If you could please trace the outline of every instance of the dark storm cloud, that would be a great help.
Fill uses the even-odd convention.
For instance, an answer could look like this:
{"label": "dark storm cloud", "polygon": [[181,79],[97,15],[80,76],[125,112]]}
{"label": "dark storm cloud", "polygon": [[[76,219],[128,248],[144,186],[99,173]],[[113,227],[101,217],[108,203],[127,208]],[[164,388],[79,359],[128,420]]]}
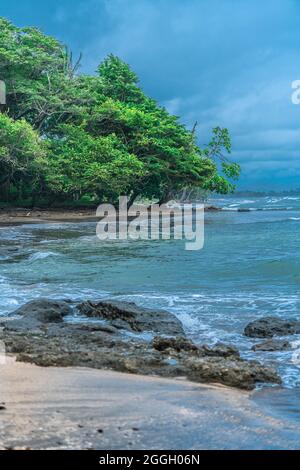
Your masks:
{"label": "dark storm cloud", "polygon": [[49,33],[57,35],[77,52],[81,49],[84,53],[83,70],[93,72],[106,53],[113,52],[131,64],[140,77],[143,88],[172,112],[181,116],[183,121],[191,127],[195,121],[199,122],[198,132],[200,144],[205,144],[209,138],[210,129],[216,125],[227,126],[231,132],[233,145],[233,157],[241,163],[243,171],[240,187],[300,187],[300,107],[291,103],[291,82],[300,78],[300,2],[291,0],[110,0],[62,0],[58,2],[47,0],[42,4],[35,1],[23,0],[21,10],[15,6],[20,3],[12,0],[1,10],[19,24],[36,23]]}

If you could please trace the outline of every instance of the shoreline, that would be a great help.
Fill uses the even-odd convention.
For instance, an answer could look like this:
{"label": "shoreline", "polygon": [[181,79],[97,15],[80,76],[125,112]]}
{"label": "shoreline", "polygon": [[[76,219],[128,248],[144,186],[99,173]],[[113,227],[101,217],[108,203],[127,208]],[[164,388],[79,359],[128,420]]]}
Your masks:
{"label": "shoreline", "polygon": [[0,209],[0,226],[20,225],[25,224],[40,223],[40,224],[52,222],[74,222],[91,221],[91,222],[99,220],[95,213],[97,209],[37,209],[15,208],[8,208],[4,209]]}
{"label": "shoreline", "polygon": [[[33,208],[35,209],[12,207],[10,208],[0,208],[0,227],[28,224],[62,223],[98,222],[99,218],[96,214],[96,207],[92,208]],[[264,212],[268,211],[272,212],[285,211],[299,211],[300,209],[292,208],[269,208],[271,209],[258,208],[254,209],[248,208],[225,209],[221,207],[208,204],[210,205],[205,205],[205,213],[239,213]]]}
{"label": "shoreline", "polygon": [[[87,222],[94,222],[99,221],[99,217],[95,215],[97,207],[91,208],[49,208],[45,209],[39,208],[30,209],[24,208],[12,207],[10,208],[0,208],[0,226],[20,225],[24,224],[47,223],[57,223],[68,222],[72,223]],[[205,207],[205,212],[220,212],[221,208],[210,205]]]}
{"label": "shoreline", "polygon": [[[0,411],[0,448],[37,448],[131,449],[135,448],[146,449],[151,445],[154,450],[162,445],[164,450],[173,448],[226,449],[294,449],[299,448],[300,427],[281,416],[274,417],[266,406],[253,402],[256,391],[250,393],[222,386],[192,382],[178,378],[159,378],[154,375],[137,375],[109,371],[104,368],[94,369],[74,365],[63,367],[46,367],[34,365],[28,356],[28,362],[11,363],[7,366],[1,366],[0,403],[5,402],[5,409]],[[92,210],[61,210],[27,211],[21,209],[14,212],[1,211],[0,226],[36,223],[98,221]],[[94,325],[87,335],[98,336]],[[95,430],[96,417],[103,432]],[[104,333],[115,335],[111,329],[105,329]],[[31,395],[37,399],[28,400]],[[25,428],[27,433],[22,441]],[[91,392],[86,384],[91,384]],[[270,396],[270,388],[265,394]],[[45,429],[44,422],[48,423]]]}
{"label": "shoreline", "polygon": [[286,422],[269,414],[256,404],[251,393],[217,385],[206,385],[180,380],[136,375],[103,370],[73,367],[39,367],[35,365],[16,362],[10,356],[6,364],[1,366],[0,399],[2,403],[0,433],[0,450],[13,449],[95,449],[99,450],[128,449],[198,449],[299,449],[300,435],[300,424]]}

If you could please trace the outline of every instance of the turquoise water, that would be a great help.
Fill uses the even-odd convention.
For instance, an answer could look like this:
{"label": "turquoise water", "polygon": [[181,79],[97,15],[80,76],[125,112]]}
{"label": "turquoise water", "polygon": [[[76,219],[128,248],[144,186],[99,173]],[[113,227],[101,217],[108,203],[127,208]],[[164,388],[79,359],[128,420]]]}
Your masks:
{"label": "turquoise water", "polygon": [[[244,356],[258,359],[275,366],[283,377],[285,386],[291,388],[300,386],[300,369],[292,360],[293,351],[281,353],[253,353],[250,348],[256,341],[243,336],[243,328],[251,320],[267,315],[278,315],[285,318],[300,318],[300,198],[271,198],[225,198],[214,200],[213,204],[221,205],[225,210],[215,213],[207,213],[205,217],[205,246],[201,251],[185,251],[183,241],[150,241],[100,242],[95,235],[95,223],[30,225],[0,228],[0,315],[7,315],[28,300],[39,296],[76,299],[113,297],[131,300],[148,307],[165,308],[175,313],[182,321],[188,334],[196,341],[210,343],[220,341],[236,344]],[[291,338],[296,349],[299,337],[295,336]],[[237,212],[240,207],[252,209],[248,212]]]}

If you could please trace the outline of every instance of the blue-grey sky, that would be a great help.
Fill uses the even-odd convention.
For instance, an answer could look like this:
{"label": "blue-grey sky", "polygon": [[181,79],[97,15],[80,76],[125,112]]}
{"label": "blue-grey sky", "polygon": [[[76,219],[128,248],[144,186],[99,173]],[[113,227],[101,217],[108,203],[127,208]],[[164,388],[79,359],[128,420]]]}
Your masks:
{"label": "blue-grey sky", "polygon": [[241,164],[243,172],[239,185],[239,189],[292,189],[300,186],[300,107],[291,103],[291,82],[300,78],[300,0],[42,0],[0,0],[0,15],[7,17],[19,26],[36,25],[46,33],[55,36],[70,46],[74,53],[83,52],[82,72],[93,72],[104,56],[111,52],[128,62],[139,75],[143,89],[172,112],[180,116],[185,124],[191,127],[195,121],[199,122],[198,132],[200,145],[208,142],[210,129],[217,125],[228,127],[232,137],[233,150],[232,157]]}

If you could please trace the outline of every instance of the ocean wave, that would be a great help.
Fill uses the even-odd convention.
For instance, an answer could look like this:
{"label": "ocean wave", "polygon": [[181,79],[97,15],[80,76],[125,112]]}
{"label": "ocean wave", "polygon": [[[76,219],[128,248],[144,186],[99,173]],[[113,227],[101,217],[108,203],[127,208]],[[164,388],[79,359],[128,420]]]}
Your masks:
{"label": "ocean wave", "polygon": [[300,200],[300,197],[295,197],[287,196],[282,198],[284,199],[282,200],[296,200],[294,201],[299,200]]}
{"label": "ocean wave", "polygon": [[270,196],[247,198],[232,195],[232,196],[225,198],[213,198],[208,201],[213,205],[218,205],[226,210],[240,209],[249,209],[250,207],[257,210],[300,210],[300,196]]}
{"label": "ocean wave", "polygon": [[[10,284],[7,278],[0,276],[1,294],[0,315],[12,312],[20,305],[39,296],[54,298],[70,298],[74,300],[109,298],[114,298],[120,300],[133,301],[142,306],[154,309],[163,308],[170,311],[181,320],[188,335],[197,343],[203,343],[214,344],[218,342],[227,342],[233,344],[241,351],[242,357],[261,360],[265,365],[270,361],[276,364],[283,378],[285,386],[294,387],[299,379],[299,371],[291,361],[292,355],[294,351],[270,353],[255,353],[250,349],[256,341],[244,336],[243,331],[246,324],[253,320],[270,314],[285,318],[298,318],[300,302],[300,295],[280,293],[272,294],[265,293],[234,292],[226,293],[222,291],[218,292],[193,294],[184,292],[166,293],[156,291],[125,294],[112,294],[108,292],[101,292],[77,286],[68,286],[64,284],[56,284],[54,290],[53,285],[41,284],[23,286],[21,290],[18,285]],[[67,319],[73,322],[76,318]]]}
{"label": "ocean wave", "polygon": [[281,212],[292,211],[296,211],[296,212],[300,210],[299,208],[294,208],[290,206],[288,207],[282,207],[278,206],[274,207],[242,207],[234,205],[229,205],[231,206],[225,206],[221,208],[222,211],[241,212],[251,212],[255,211],[262,212],[262,211],[267,212],[278,212],[283,211]]}
{"label": "ocean wave", "polygon": [[48,258],[49,257],[56,256],[60,256],[60,254],[55,252],[36,252],[29,257],[29,261],[35,261]]}
{"label": "ocean wave", "polygon": [[223,207],[222,210],[225,211],[243,212],[259,211],[263,209],[257,208],[250,208],[236,207],[230,206],[228,207]]}

